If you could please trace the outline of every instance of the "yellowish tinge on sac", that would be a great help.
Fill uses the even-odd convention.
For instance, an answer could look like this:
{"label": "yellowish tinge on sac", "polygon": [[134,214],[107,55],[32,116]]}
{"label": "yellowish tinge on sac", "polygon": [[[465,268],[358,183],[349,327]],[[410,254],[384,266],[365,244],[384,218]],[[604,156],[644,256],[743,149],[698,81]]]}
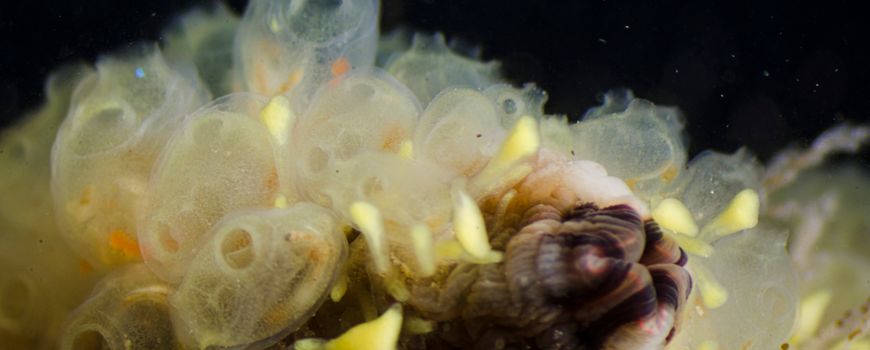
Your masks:
{"label": "yellowish tinge on sac", "polygon": [[728,291],[717,281],[713,275],[707,268],[700,264],[694,264],[691,268],[697,280],[698,289],[700,293],[702,301],[707,308],[712,309],[721,307],[728,300]]}
{"label": "yellowish tinge on sac", "polygon": [[502,144],[499,150],[486,166],[473,180],[470,187],[482,190],[484,193],[501,185],[505,180],[509,181],[518,176],[523,177],[526,173],[518,174],[512,171],[518,164],[538,152],[540,145],[540,137],[536,120],[530,116],[523,116],[516,123]]}
{"label": "yellowish tinge on sac", "polygon": [[714,341],[710,340],[705,340],[699,345],[698,350],[719,350],[719,346],[717,345],[719,344]]}
{"label": "yellowish tinge on sac", "polygon": [[402,158],[407,159],[412,159],[414,156],[413,146],[413,142],[409,139],[402,142],[399,148],[399,154]]}
{"label": "yellowish tinge on sac", "polygon": [[682,249],[689,253],[693,255],[700,256],[706,258],[711,256],[714,252],[714,248],[708,243],[700,239],[695,238],[684,235],[678,234],[671,234],[670,237],[674,239]]}
{"label": "yellowish tinge on sac", "polygon": [[794,334],[790,340],[792,344],[798,345],[816,333],[827,308],[831,301],[833,296],[829,290],[819,290],[802,299],[799,308],[799,316]]}
{"label": "yellowish tinge on sac", "polygon": [[710,232],[716,235],[721,236],[727,235],[755,227],[758,221],[760,206],[760,201],[758,193],[754,190],[750,189],[744,189],[735,196],[724,211],[717,216],[711,223],[704,227],[704,231]]}
{"label": "yellowish tinge on sac", "polygon": [[668,198],[661,201],[652,213],[653,219],[663,228],[667,229],[690,236],[696,236],[698,232],[698,228],[688,208],[679,200],[672,198]]}
{"label": "yellowish tinge on sac", "polygon": [[424,224],[415,224],[410,231],[414,253],[423,276],[430,276],[434,273],[436,268],[435,261],[435,248],[430,230]]}
{"label": "yellowish tinge on sac", "polygon": [[278,145],[283,145],[287,143],[289,127],[294,123],[296,117],[290,106],[290,102],[284,95],[277,95],[270,100],[268,104],[264,107],[260,113],[260,119],[266,126],[271,135]]}
{"label": "yellowish tinge on sac", "polygon": [[373,205],[366,202],[359,201],[353,203],[350,208],[351,217],[354,223],[362,233],[366,240],[375,263],[375,267],[378,272],[386,272],[389,268],[389,262],[386,249],[386,236],[383,219],[379,210]]}

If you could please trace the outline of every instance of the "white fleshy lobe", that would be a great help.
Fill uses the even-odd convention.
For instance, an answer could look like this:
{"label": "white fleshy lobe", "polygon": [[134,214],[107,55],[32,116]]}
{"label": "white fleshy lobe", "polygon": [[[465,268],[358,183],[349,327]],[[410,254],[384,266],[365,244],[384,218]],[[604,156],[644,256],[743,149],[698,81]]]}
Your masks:
{"label": "white fleshy lobe", "polygon": [[[566,192],[570,195],[561,194],[561,196],[578,199],[582,202],[590,202],[602,207],[621,204],[629,205],[643,217],[649,217],[649,210],[647,206],[642,200],[635,196],[624,182],[618,178],[608,175],[606,169],[596,162],[585,160],[572,160],[543,150],[536,170],[525,179],[522,185],[531,201],[540,200],[551,197],[555,193]],[[577,203],[565,203],[570,206]]]}

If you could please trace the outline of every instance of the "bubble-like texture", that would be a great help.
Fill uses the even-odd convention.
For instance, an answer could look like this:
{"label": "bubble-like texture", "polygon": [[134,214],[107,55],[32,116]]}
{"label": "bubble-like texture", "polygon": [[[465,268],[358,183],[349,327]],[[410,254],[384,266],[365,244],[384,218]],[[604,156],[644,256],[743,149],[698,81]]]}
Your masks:
{"label": "bubble-like texture", "polygon": [[244,90],[266,95],[283,94],[290,96],[298,112],[303,111],[313,93],[339,72],[355,67],[368,67],[373,64],[377,45],[379,2],[374,0],[262,0],[251,2],[241,20],[235,41],[234,58],[238,79]]}
{"label": "bubble-like texture", "polygon": [[429,104],[420,119],[414,140],[420,158],[424,158],[462,175],[469,176],[479,172],[497,150],[506,133],[501,127],[496,108],[493,101],[477,90],[465,88],[444,90]]}
{"label": "bubble-like texture", "polygon": [[696,307],[687,307],[684,314],[683,330],[676,335],[673,344],[675,349],[696,348],[706,341],[713,341],[722,349],[774,349],[780,346],[791,332],[795,320],[798,292],[795,287],[796,279],[789,257],[785,253],[786,233],[760,229],[753,229],[722,238],[714,244],[716,252],[710,259],[691,257],[688,268],[691,273],[694,264],[704,264],[728,291],[728,301],[717,309],[704,308],[697,287],[690,298],[689,305],[701,305]]}
{"label": "bubble-like texture", "polygon": [[162,278],[175,282],[179,281],[209,229],[225,215],[239,209],[270,207],[273,203],[273,194],[277,187],[277,171],[268,129],[255,117],[265,103],[262,97],[244,94],[226,96],[210,106],[191,115],[167,145],[156,166],[148,186],[146,206],[144,210],[139,237],[145,262]]}
{"label": "bubble-like texture", "polygon": [[645,195],[653,194],[663,186],[674,180],[684,167],[686,160],[686,152],[681,135],[683,124],[682,117],[677,109],[657,106],[647,101],[636,99],[628,92],[607,94],[603,105],[586,113],[583,123],[573,124],[573,144],[571,150],[576,158],[596,161],[608,169],[609,173],[625,180],[635,191]]}
{"label": "bubble-like texture", "polygon": [[323,87],[308,110],[300,119],[294,132],[296,144],[299,176],[304,183],[303,191],[312,201],[328,205],[328,198],[319,193],[332,183],[337,186],[341,183],[330,180],[347,176],[348,167],[359,155],[371,152],[398,152],[403,143],[412,139],[420,110],[418,101],[405,87],[381,71],[368,72],[364,70],[353,72]]}
{"label": "bubble-like texture", "polygon": [[172,291],[171,287],[156,277],[148,268],[141,264],[133,264],[118,269],[101,280],[95,287],[88,299],[71,314],[60,341],[60,349],[69,350],[102,349],[180,349],[181,347],[174,334],[170,317],[170,308],[167,302],[167,297]]}
{"label": "bubble-like texture", "polygon": [[413,38],[410,48],[392,58],[385,66],[386,70],[413,91],[423,105],[426,105],[442,91],[449,87],[463,87],[477,89],[482,89],[502,81],[498,73],[499,67],[496,62],[485,63],[458,55],[448,48],[443,35],[439,34],[429,37],[417,34]]}
{"label": "bubble-like texture", "polygon": [[139,260],[139,253],[136,244],[136,219],[154,163],[166,141],[185,115],[199,107],[209,99],[208,93],[195,82],[188,79],[168,66],[157,49],[146,47],[125,56],[105,58],[98,63],[96,73],[89,75],[77,88],[72,100],[69,113],[57,136],[52,155],[52,188],[55,209],[63,234],[76,251],[97,267],[108,266]]}
{"label": "bubble-like texture", "polygon": [[170,303],[177,311],[179,334],[189,335],[188,343],[194,348],[227,347],[239,347],[260,341],[276,341],[299,328],[316,311],[336,277],[347,254],[346,242],[332,213],[327,209],[310,204],[300,204],[289,208],[240,212],[226,217],[211,230],[205,243],[192,262],[176,293],[171,296]]}

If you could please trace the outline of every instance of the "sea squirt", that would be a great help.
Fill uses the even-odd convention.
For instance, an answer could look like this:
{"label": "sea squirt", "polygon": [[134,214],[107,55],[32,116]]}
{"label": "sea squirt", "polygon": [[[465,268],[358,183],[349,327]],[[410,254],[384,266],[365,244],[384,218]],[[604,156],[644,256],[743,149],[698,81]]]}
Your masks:
{"label": "sea squirt", "polygon": [[729,155],[708,151],[689,161],[683,127],[686,122],[679,110],[636,98],[629,90],[613,90],[578,122],[542,112],[547,94],[531,84],[515,88],[499,75],[497,64],[452,52],[442,35],[379,38],[376,0],[253,0],[240,19],[221,6],[192,12],[167,33],[165,42],[106,56],[92,68],[77,66],[54,73],[45,107],[0,136],[3,148],[18,151],[1,153],[0,259],[4,273],[0,283],[0,340],[10,348],[286,348],[307,349],[480,348],[611,349],[772,349],[788,341],[797,317],[798,282],[785,246],[788,233],[766,213],[772,175],[745,150]]}

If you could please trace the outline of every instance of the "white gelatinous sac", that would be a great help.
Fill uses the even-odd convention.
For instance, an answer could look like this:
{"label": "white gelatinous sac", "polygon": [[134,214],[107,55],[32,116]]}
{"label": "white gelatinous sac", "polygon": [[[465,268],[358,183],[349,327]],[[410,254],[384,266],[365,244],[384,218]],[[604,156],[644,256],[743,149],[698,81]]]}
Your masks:
{"label": "white gelatinous sac", "polygon": [[154,169],[147,191],[147,202],[144,209],[138,236],[145,262],[160,278],[175,282],[179,281],[209,229],[225,215],[239,209],[273,207],[280,181],[270,131],[258,117],[266,102],[264,97],[251,94],[233,94],[217,100],[211,105],[190,116],[169,142]]}
{"label": "white gelatinous sac", "polygon": [[181,349],[173,330],[167,298],[174,290],[155,276],[148,268],[141,264],[132,264],[117,269],[98,282],[88,299],[71,314],[61,337],[59,348],[65,350],[94,349]]}
{"label": "white gelatinous sac", "polygon": [[57,136],[52,153],[52,172],[51,185],[55,210],[61,231],[74,250],[96,267],[108,266],[140,259],[136,238],[136,219],[154,162],[169,136],[185,115],[205,103],[210,97],[197,81],[186,78],[167,65],[158,49],[144,46],[140,51],[124,56],[104,58],[97,65],[97,72],[92,74],[81,83],[74,94],[68,115]]}
{"label": "white gelatinous sac", "polygon": [[399,153],[404,145],[412,139],[420,110],[419,103],[409,90],[381,71],[355,70],[327,84],[315,96],[309,109],[299,118],[293,137],[298,160],[297,167],[300,181],[300,190],[313,202],[329,206],[329,198],[323,192],[328,185],[341,185],[337,180],[348,176],[347,169],[359,155],[371,152]]}
{"label": "white gelatinous sac", "polygon": [[446,89],[431,101],[422,115],[414,136],[415,158],[426,159],[454,172],[469,177],[481,170],[495,153],[504,137],[506,132],[502,129],[494,102],[479,91],[467,88]]}
{"label": "white gelatinous sac", "polygon": [[379,2],[375,0],[256,0],[250,2],[238,30],[235,46],[234,65],[242,90],[255,92],[269,96],[276,94],[285,94],[290,97],[296,111],[303,111],[313,93],[328,80],[354,67],[369,67],[373,65],[377,46]]}
{"label": "white gelatinous sac", "polygon": [[[764,224],[751,229],[722,230],[722,223],[734,220],[741,205],[752,207],[739,200],[741,194],[750,191],[761,194],[761,203],[756,202],[751,211],[757,220],[759,205],[763,208],[765,199],[760,182],[760,166],[743,150],[731,155],[707,152],[690,161],[689,167],[668,189],[667,195],[682,201],[691,212],[692,218],[700,229],[696,239],[686,237],[681,233],[670,232],[690,255],[687,267],[693,277],[693,288],[684,313],[684,320],[669,348],[678,349],[693,349],[703,346],[717,346],[721,349],[765,349],[776,348],[785,342],[794,324],[798,294],[796,277],[785,247],[787,234]],[[710,247],[699,253],[694,242]]]}
{"label": "white gelatinous sac", "polygon": [[502,81],[499,75],[499,65],[495,62],[485,63],[458,55],[448,48],[443,35],[439,34],[429,37],[419,34],[414,36],[411,47],[400,54],[396,54],[385,66],[386,70],[414,92],[423,105],[427,105],[431,100],[445,89],[451,87],[463,87],[477,89],[483,89]]}
{"label": "white gelatinous sac", "polygon": [[577,159],[593,160],[604,166],[611,175],[619,177],[628,183],[636,193],[642,196],[649,196],[659,191],[661,187],[670,183],[683,168],[686,161],[686,152],[681,134],[683,126],[682,118],[676,109],[656,106],[647,101],[634,98],[630,92],[607,93],[603,106],[588,111],[582,122],[572,125],[573,133],[573,145],[571,150]]}
{"label": "white gelatinous sac", "polygon": [[193,348],[233,347],[254,344],[267,346],[295,331],[311,317],[327,295],[347,255],[347,242],[331,211],[313,204],[301,203],[285,209],[269,209],[239,212],[227,216],[213,228],[191,264],[176,293],[170,297],[170,303],[176,311],[177,334],[186,336],[185,342]]}

